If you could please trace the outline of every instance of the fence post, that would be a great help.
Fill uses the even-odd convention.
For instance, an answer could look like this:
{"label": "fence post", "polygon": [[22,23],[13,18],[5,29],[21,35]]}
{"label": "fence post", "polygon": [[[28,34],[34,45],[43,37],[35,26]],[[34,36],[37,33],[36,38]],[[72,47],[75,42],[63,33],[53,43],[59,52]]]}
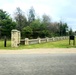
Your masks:
{"label": "fence post", "polygon": [[38,37],[38,42],[41,43],[41,38]]}
{"label": "fence post", "polygon": [[4,46],[5,48],[7,43],[5,42],[7,42],[6,37],[5,35],[4,40]]}
{"label": "fence post", "polygon": [[56,38],[52,37],[52,41],[55,41],[55,39]]}
{"label": "fence post", "polygon": [[46,38],[46,42],[49,42],[49,38],[47,36]]}
{"label": "fence post", "polygon": [[29,45],[29,39],[27,38],[25,38],[25,45]]}
{"label": "fence post", "polygon": [[55,41],[57,41],[57,37],[55,37]]}

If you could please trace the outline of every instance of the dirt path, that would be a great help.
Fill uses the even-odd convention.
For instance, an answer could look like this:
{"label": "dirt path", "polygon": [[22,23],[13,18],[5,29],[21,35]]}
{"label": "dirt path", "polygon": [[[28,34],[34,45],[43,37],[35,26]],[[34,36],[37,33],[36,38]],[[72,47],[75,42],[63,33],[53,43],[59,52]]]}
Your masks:
{"label": "dirt path", "polygon": [[40,49],[28,49],[16,50],[0,50],[0,54],[40,54],[53,53],[76,53],[76,48],[49,48],[45,49],[47,48],[44,48]]}

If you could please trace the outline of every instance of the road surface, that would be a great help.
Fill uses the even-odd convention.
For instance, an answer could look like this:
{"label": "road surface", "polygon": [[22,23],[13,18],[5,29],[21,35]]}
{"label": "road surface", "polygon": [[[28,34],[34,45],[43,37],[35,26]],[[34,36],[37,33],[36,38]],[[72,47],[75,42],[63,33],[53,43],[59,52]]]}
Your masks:
{"label": "road surface", "polygon": [[56,53],[58,54],[0,54],[0,75],[76,75],[76,54],[74,53],[70,54],[72,53],[61,53],[63,54],[59,53],[60,54]]}

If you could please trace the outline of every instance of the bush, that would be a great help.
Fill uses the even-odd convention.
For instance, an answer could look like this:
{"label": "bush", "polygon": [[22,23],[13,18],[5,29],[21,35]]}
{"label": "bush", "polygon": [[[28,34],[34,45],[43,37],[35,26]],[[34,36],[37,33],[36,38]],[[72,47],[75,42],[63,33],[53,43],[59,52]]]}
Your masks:
{"label": "bush", "polygon": [[22,36],[25,38],[30,38],[32,36],[33,32],[31,28],[29,27],[31,26],[26,26],[28,27],[24,27],[22,31]]}

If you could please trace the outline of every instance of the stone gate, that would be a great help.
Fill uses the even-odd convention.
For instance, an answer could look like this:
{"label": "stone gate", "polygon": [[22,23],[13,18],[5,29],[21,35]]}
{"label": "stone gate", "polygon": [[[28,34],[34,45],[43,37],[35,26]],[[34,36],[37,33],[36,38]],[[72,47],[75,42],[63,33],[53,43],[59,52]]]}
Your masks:
{"label": "stone gate", "polygon": [[11,47],[18,47],[20,43],[20,40],[21,36],[20,31],[19,31],[15,29],[14,28],[11,32]]}

